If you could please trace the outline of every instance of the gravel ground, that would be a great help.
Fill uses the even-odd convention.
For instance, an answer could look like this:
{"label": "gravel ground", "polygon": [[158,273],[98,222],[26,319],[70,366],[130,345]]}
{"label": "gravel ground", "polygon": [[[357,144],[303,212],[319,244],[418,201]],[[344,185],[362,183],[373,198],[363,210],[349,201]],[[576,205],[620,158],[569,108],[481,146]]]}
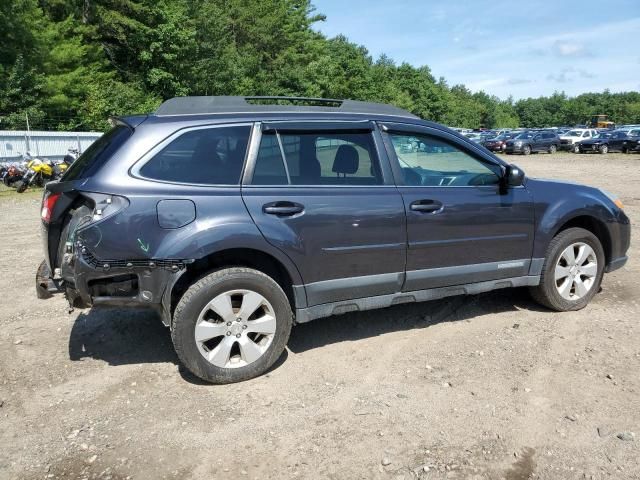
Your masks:
{"label": "gravel ground", "polygon": [[[0,478],[181,478],[336,478],[424,478],[527,479],[640,478],[640,327],[640,249],[634,243],[627,267],[605,277],[602,291],[584,311],[554,314],[532,303],[525,290],[508,290],[330,318],[295,327],[286,353],[268,375],[244,383],[224,386],[204,385],[178,366],[168,332],[152,314],[141,311],[105,310],[67,312],[63,298],[40,301],[34,297],[34,271],[42,255],[38,227],[39,194],[0,194],[0,286],[3,293],[0,323]],[[540,155],[512,158],[532,176],[561,178],[591,184],[620,194],[633,221],[640,217],[640,155]],[[633,237],[640,236],[634,221]]]}

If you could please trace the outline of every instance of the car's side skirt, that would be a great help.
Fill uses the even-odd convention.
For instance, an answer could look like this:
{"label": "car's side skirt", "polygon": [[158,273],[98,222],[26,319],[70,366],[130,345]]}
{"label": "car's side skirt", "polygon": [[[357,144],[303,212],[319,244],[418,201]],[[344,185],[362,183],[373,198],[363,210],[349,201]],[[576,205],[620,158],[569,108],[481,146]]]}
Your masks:
{"label": "car's side skirt", "polygon": [[305,323],[315,319],[352,312],[384,308],[400,304],[429,301],[456,295],[472,295],[493,290],[512,287],[533,286],[538,285],[540,281],[540,275],[529,275],[451,286],[407,292],[399,292],[390,294],[322,304],[306,308],[296,309],[296,323]]}

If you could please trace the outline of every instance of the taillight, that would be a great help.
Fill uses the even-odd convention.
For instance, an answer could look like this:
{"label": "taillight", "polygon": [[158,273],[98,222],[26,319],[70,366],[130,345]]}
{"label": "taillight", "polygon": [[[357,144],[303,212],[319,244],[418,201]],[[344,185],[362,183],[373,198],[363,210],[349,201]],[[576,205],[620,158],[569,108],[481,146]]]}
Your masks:
{"label": "taillight", "polygon": [[53,209],[57,201],[61,195],[60,193],[50,193],[46,192],[43,198],[42,204],[41,217],[42,221],[46,223],[50,222]]}

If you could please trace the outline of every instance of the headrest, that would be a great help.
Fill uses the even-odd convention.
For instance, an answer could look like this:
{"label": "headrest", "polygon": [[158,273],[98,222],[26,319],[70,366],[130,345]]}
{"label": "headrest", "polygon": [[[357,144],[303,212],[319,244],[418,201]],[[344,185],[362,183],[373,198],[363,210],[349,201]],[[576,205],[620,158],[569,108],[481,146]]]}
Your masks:
{"label": "headrest", "polygon": [[359,154],[355,147],[348,145],[341,145],[337,150],[332,169],[333,173],[352,174],[356,173],[359,167]]}

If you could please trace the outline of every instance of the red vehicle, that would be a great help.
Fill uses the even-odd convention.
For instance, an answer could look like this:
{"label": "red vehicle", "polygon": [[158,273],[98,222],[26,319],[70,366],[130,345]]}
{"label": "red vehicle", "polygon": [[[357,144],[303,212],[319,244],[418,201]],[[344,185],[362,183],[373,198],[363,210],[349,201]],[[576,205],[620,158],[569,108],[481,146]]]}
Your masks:
{"label": "red vehicle", "polygon": [[515,137],[516,133],[505,133],[493,138],[486,140],[483,144],[487,149],[493,152],[504,152],[506,145],[506,141],[510,139]]}

